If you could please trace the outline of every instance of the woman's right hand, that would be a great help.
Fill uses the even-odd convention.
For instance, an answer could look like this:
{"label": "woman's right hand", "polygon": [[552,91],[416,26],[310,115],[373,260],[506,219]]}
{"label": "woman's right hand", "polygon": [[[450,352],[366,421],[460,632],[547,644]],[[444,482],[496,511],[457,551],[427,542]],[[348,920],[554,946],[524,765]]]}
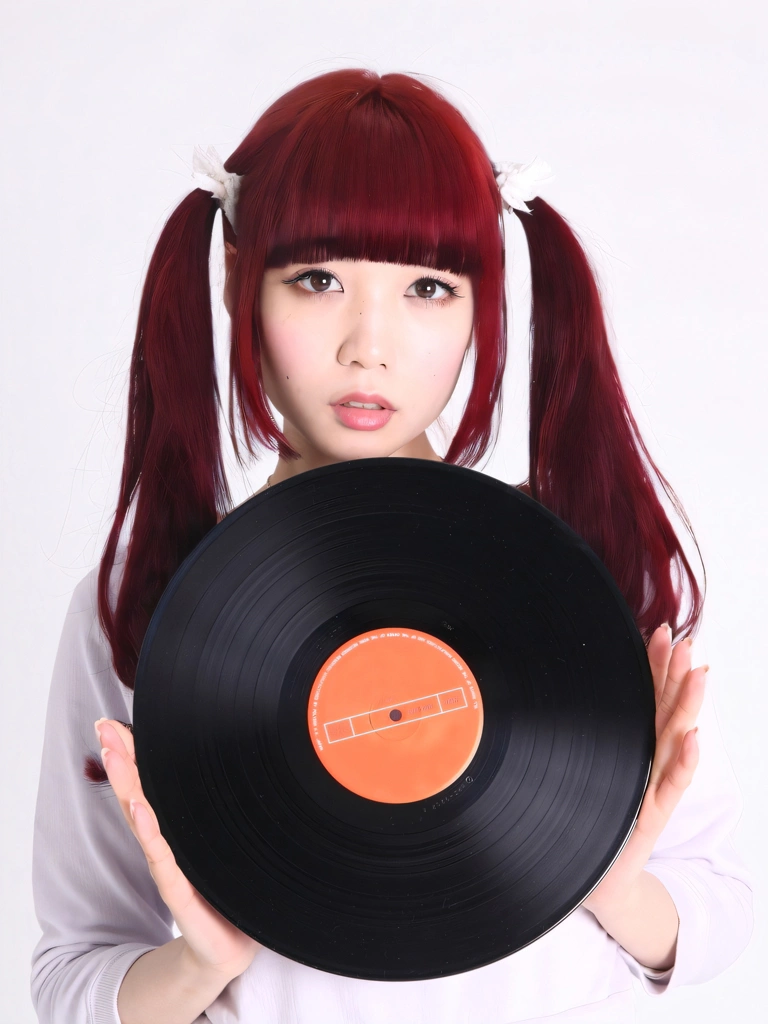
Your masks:
{"label": "woman's right hand", "polygon": [[237,928],[210,905],[190,883],[177,864],[171,848],[161,833],[157,819],[144,796],[135,760],[133,734],[119,722],[102,718],[94,724],[102,749],[102,760],[110,783],[122,809],[126,821],[145,854],[151,874],[185,941],[194,964],[209,974],[221,974],[229,981],[241,974],[249,966],[261,945]]}

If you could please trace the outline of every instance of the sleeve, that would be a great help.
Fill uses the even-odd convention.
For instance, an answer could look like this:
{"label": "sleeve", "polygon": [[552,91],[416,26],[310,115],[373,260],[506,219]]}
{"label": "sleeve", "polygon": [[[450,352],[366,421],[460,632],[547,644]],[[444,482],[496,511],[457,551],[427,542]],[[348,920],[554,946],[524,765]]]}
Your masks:
{"label": "sleeve", "polygon": [[750,940],[753,924],[752,885],[750,873],[734,847],[732,837],[743,808],[743,798],[721,737],[712,690],[713,680],[710,671],[702,707],[698,720],[699,763],[692,780],[659,838],[645,870],[655,875],[670,893],[678,912],[679,926],[675,965],[666,971],[654,971],[642,965],[620,946],[619,952],[647,993],[658,995],[680,986],[708,981],[719,974],[738,958]]}
{"label": "sleeve", "polygon": [[34,821],[32,881],[35,910],[42,934],[32,954],[31,996],[40,1024],[119,1024],[117,993],[124,976],[137,957],[173,939],[173,919],[152,878],[143,851],[129,829],[109,783],[97,785],[84,778],[83,767],[86,756],[101,757],[93,724],[100,716],[131,722],[132,695],[119,681],[112,668],[108,646],[96,614],[97,569],[93,570],[76,586],[63,626],[49,691],[40,777]]}

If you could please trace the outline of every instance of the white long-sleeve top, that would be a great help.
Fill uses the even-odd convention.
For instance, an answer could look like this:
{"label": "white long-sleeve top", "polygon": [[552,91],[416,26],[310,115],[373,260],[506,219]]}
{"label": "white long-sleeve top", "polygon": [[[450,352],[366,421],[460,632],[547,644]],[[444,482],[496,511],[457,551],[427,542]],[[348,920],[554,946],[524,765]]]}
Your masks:
{"label": "white long-sleeve top", "polygon": [[[267,948],[260,948],[248,970],[231,982],[195,1024],[481,1024],[531,1024],[535,1021],[619,1024],[634,1021],[633,975],[648,994],[659,995],[675,987],[710,980],[733,962],[747,945],[752,931],[752,894],[749,874],[730,839],[741,812],[742,796],[720,736],[709,677],[699,722],[700,761],[694,777],[658,841],[646,869],[658,877],[674,900],[680,920],[675,966],[664,973],[645,969],[608,934],[589,911],[580,907],[547,934],[520,951],[490,965],[449,977],[424,981],[384,982],[346,978],[302,965]],[[101,716],[132,723],[133,692],[121,683],[112,669],[110,651],[97,617],[95,568],[76,585],[63,627],[50,689],[34,828],[33,881],[35,907],[42,934],[32,954],[31,993],[40,1024],[120,1024],[116,998],[123,977],[137,958],[180,934],[150,874],[143,851],[129,829],[111,787],[87,782],[82,774],[85,755],[101,756],[92,723]],[[113,574],[112,594],[123,567],[120,563]]]}

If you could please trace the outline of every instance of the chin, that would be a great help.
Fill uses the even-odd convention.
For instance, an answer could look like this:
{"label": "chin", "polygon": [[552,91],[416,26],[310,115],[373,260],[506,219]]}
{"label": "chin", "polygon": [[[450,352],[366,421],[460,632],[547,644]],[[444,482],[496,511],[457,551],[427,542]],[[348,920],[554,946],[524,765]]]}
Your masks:
{"label": "chin", "polygon": [[387,457],[393,454],[398,448],[391,445],[384,445],[380,443],[376,445],[369,444],[340,446],[331,456],[337,461],[345,461],[359,459],[370,458]]}

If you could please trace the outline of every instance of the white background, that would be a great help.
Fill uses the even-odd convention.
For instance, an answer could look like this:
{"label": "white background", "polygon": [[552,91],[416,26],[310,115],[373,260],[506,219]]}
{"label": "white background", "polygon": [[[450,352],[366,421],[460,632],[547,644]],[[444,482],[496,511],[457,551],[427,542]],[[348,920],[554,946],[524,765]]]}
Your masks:
{"label": "white background", "polygon": [[[756,3],[703,0],[629,3],[618,0],[456,3],[395,0],[374,5],[346,0],[87,3],[8,4],[3,14],[2,165],[3,240],[2,448],[2,764],[2,1018],[15,1024],[34,1022],[28,991],[30,953],[38,937],[30,884],[32,827],[49,678],[65,611],[73,586],[98,560],[113,510],[120,468],[127,369],[143,273],[162,222],[188,190],[192,146],[214,144],[226,158],[268,103],[302,79],[342,65],[422,72],[434,77],[474,123],[494,160],[526,161],[541,154],[558,176],[542,193],[579,231],[599,269],[620,368],[636,415],[655,458],[678,492],[693,522],[705,558],[709,587],[703,633],[694,654],[711,665],[722,732],[746,801],[735,843],[756,874],[757,923],[751,944],[738,962],[714,981],[654,999],[639,994],[638,1021],[750,1021],[760,1015],[766,941],[761,909],[765,878],[765,684],[761,648],[765,609],[766,499],[766,122],[765,20]],[[525,477],[527,316],[526,249],[517,223],[509,230],[513,331],[501,441],[483,470],[515,484]],[[233,486],[238,501],[260,486],[275,463],[271,455]]]}

